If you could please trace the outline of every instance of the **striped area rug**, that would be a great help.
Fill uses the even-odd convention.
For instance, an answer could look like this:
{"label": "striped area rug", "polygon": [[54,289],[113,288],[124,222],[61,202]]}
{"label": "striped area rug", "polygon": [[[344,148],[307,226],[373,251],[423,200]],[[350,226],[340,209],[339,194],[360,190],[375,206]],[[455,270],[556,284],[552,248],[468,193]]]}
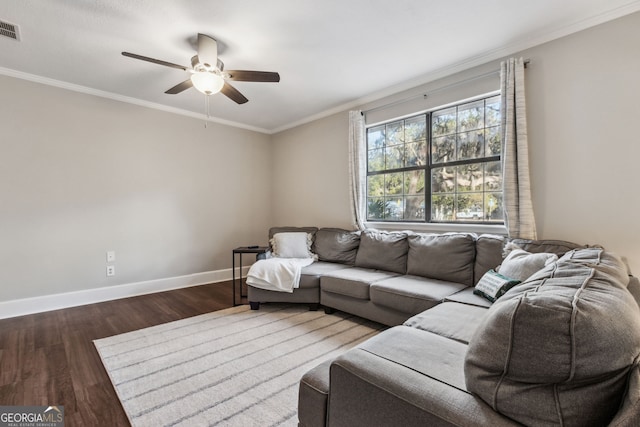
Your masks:
{"label": "striped area rug", "polygon": [[299,380],[304,373],[328,358],[332,358],[378,333],[384,326],[357,317],[339,313],[328,315],[321,311],[309,311],[305,306],[277,305],[266,304],[257,311],[251,311],[248,306],[240,306],[94,341],[95,345],[132,426],[264,426],[297,426],[297,397]]}

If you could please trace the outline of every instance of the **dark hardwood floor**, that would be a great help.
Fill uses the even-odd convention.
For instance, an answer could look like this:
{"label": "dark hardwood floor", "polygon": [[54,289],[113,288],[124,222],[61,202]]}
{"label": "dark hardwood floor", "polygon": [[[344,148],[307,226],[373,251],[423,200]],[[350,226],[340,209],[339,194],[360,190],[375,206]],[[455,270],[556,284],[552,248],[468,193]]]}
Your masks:
{"label": "dark hardwood floor", "polygon": [[128,421],[92,341],[97,339],[222,309],[232,306],[231,285],[230,281],[94,304],[0,320],[0,405],[64,405],[65,426],[129,426]]}

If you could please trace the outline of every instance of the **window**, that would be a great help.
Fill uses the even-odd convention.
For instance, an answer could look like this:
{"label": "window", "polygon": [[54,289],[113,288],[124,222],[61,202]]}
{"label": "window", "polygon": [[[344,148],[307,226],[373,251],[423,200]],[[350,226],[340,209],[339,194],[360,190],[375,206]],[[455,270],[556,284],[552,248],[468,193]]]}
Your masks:
{"label": "window", "polygon": [[444,108],[367,128],[367,221],[444,222],[462,222],[503,223],[500,123],[500,96],[493,96]]}

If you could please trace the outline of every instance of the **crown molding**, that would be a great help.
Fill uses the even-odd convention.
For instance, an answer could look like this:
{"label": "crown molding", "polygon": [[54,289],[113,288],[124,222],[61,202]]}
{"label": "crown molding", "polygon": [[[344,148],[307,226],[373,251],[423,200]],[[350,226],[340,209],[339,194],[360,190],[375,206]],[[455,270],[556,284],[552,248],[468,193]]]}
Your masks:
{"label": "crown molding", "polygon": [[271,134],[270,130],[223,119],[214,117],[208,117],[204,114],[194,112],[151,102],[110,92],[104,91],[49,78],[23,72],[7,68],[0,67],[0,75],[3,75],[33,82],[46,85],[117,101],[144,107],[193,118],[200,120],[243,129],[266,134]]}
{"label": "crown molding", "polygon": [[269,130],[269,134],[274,134],[354,108],[361,108],[366,105],[385,98],[432,82],[492,61],[502,59],[508,56],[590,28],[633,13],[640,11],[640,0],[635,0],[625,5],[575,22],[556,29],[547,30],[536,35],[525,39],[515,41],[503,47],[486,51],[478,55],[459,62],[433,71],[416,78],[331,108],[291,123]]}

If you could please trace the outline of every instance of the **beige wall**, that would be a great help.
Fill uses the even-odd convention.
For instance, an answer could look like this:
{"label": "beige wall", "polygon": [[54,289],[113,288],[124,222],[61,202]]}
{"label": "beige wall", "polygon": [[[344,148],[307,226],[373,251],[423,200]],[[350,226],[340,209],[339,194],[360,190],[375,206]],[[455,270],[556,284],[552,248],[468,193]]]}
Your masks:
{"label": "beige wall", "polygon": [[[8,77],[0,77],[0,198],[0,301],[54,294],[231,268],[231,250],[234,246],[266,242],[266,230],[271,223],[270,212],[271,191],[270,136],[212,123],[205,129],[203,121]],[[116,251],[116,277],[107,278],[105,272],[107,249]]]}
{"label": "beige wall", "polygon": [[347,144],[348,122],[348,113],[341,113],[303,126],[294,128],[276,135],[272,144],[273,168],[273,204],[272,209],[275,225],[320,226],[351,228],[348,186],[348,148]]}
{"label": "beige wall", "polygon": [[[598,243],[626,257],[636,275],[640,275],[640,197],[637,167],[640,151],[637,128],[640,115],[640,55],[640,12],[517,54],[532,60],[526,73],[534,209],[540,238],[554,238],[592,244]],[[279,223],[306,223],[350,225],[349,206],[341,207],[348,200],[347,167],[347,111],[274,135],[274,214]],[[365,109],[412,94],[428,93],[429,89],[447,86],[457,79],[463,80],[475,75],[484,75],[488,68],[499,69],[497,61],[443,80],[434,82],[403,94],[361,107]],[[305,203],[295,203],[301,196]]]}
{"label": "beige wall", "polygon": [[640,275],[640,198],[638,170],[640,155],[640,141],[637,130],[640,114],[640,12],[529,50],[524,54],[532,59],[527,74],[527,86],[533,197],[539,233],[543,238],[559,238],[592,244],[597,243],[627,258],[635,275]]}

